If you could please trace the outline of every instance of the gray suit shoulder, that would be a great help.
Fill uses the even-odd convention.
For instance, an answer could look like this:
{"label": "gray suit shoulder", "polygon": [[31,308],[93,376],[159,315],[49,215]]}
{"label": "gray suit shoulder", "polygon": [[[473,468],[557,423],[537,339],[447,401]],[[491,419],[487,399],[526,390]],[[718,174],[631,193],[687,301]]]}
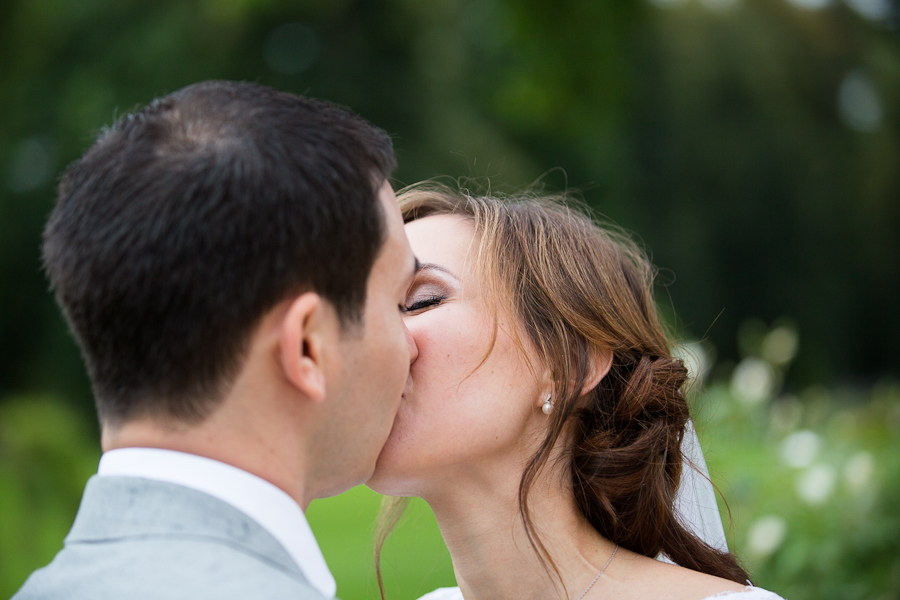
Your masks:
{"label": "gray suit shoulder", "polygon": [[88,483],[77,517],[63,548],[49,565],[35,572],[15,596],[15,600],[114,600],[118,599],[139,600],[187,599],[194,600],[266,599],[323,600],[321,594],[309,584],[302,571],[272,535],[249,517],[231,506],[204,493],[173,484],[129,477],[94,477]]}
{"label": "gray suit shoulder", "polygon": [[324,600],[323,596],[305,581],[262,556],[253,556],[241,548],[203,540],[166,538],[168,539],[125,540],[111,543],[71,545],[66,548],[46,567],[35,572],[12,600],[95,600],[100,599],[159,600],[181,598],[196,600],[247,599]]}

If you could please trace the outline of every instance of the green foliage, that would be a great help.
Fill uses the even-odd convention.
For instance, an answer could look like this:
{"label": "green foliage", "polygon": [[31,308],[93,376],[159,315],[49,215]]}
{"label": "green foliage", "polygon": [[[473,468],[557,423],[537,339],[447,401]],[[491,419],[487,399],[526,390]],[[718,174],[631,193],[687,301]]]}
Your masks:
{"label": "green foliage", "polygon": [[[719,378],[695,398],[695,416],[712,479],[720,485],[722,514],[732,516],[732,527],[727,531],[730,547],[747,566],[755,584],[769,588],[792,600],[895,598],[900,594],[900,385],[886,380],[864,395],[852,389],[809,387],[797,394],[783,392],[781,384],[799,343],[790,323],[783,322],[770,329],[758,319],[744,322],[740,343],[745,356],[728,377]],[[695,373],[702,372],[702,350],[694,354]]]}
{"label": "green foliage", "polygon": [[[660,267],[678,276],[668,288],[677,312],[692,331],[708,334],[725,357],[735,359],[734,330],[748,314],[793,316],[811,344],[789,376],[799,385],[860,379],[872,382],[885,373],[898,373],[900,314],[891,308],[900,280],[900,170],[900,47],[883,22],[867,21],[838,2],[820,10],[802,10],[784,0],[655,0],[666,9],[631,0],[543,2],[516,0],[444,0],[426,3],[403,0],[163,0],[156,2],[93,0],[18,0],[0,5],[0,318],[0,393],[45,392],[89,402],[89,391],[77,353],[46,290],[39,263],[40,228],[52,203],[58,172],[88,146],[95,133],[125,111],[190,83],[210,77],[251,80],[344,103],[394,134],[399,161],[398,185],[439,175],[487,177],[504,185],[523,186],[539,180],[551,188],[580,187],[587,202],[645,240]],[[874,121],[842,108],[841,97],[848,81],[879,109]]]}
{"label": "green foliage", "polygon": [[16,397],[0,403],[0,597],[10,597],[33,570],[47,563],[62,547],[62,541],[72,524],[85,482],[95,471],[101,453],[93,431],[69,405],[57,399],[38,397]]}
{"label": "green foliage", "polygon": [[701,436],[714,481],[719,482],[728,506],[722,504],[723,515],[730,507],[733,525],[729,538],[732,547],[748,566],[756,584],[773,589],[791,600],[870,598],[893,598],[900,594],[900,386],[885,384],[876,389],[868,402],[858,404],[859,399],[813,387],[798,398],[782,398],[770,404],[747,406],[721,382],[711,387],[705,408],[710,417]]}

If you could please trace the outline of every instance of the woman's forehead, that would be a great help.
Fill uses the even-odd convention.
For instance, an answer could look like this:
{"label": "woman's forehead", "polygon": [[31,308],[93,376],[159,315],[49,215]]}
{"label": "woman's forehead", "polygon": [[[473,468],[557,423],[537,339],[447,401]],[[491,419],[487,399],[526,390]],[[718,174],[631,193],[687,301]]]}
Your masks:
{"label": "woman's forehead", "polygon": [[474,227],[471,221],[458,215],[435,215],[413,221],[405,225],[408,238],[413,251],[420,263],[431,263],[443,266],[448,269],[461,271],[465,266],[474,235]]}

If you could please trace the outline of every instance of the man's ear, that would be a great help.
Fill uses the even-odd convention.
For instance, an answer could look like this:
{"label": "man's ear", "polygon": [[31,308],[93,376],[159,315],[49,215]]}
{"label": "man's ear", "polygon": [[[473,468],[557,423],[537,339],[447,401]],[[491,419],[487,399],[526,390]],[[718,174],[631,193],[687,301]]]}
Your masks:
{"label": "man's ear", "polygon": [[281,323],[281,335],[280,360],[285,377],[301,392],[315,402],[324,402],[326,384],[324,359],[326,346],[329,342],[328,335],[329,325],[326,307],[318,293],[308,292],[295,298],[290,305]]}
{"label": "man's ear", "polygon": [[581,391],[582,396],[593,390],[607,374],[611,367],[613,357],[613,353],[611,349],[596,349],[592,352],[591,361],[591,369],[588,377]]}

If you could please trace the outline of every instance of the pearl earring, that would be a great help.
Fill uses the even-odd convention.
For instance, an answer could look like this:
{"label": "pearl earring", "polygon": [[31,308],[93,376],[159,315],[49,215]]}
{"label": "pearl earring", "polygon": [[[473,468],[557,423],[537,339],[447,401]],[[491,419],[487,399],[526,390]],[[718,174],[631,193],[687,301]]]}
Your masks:
{"label": "pearl earring", "polygon": [[548,394],[542,406],[542,411],[545,415],[549,415],[552,411],[553,405],[551,401],[552,395]]}

